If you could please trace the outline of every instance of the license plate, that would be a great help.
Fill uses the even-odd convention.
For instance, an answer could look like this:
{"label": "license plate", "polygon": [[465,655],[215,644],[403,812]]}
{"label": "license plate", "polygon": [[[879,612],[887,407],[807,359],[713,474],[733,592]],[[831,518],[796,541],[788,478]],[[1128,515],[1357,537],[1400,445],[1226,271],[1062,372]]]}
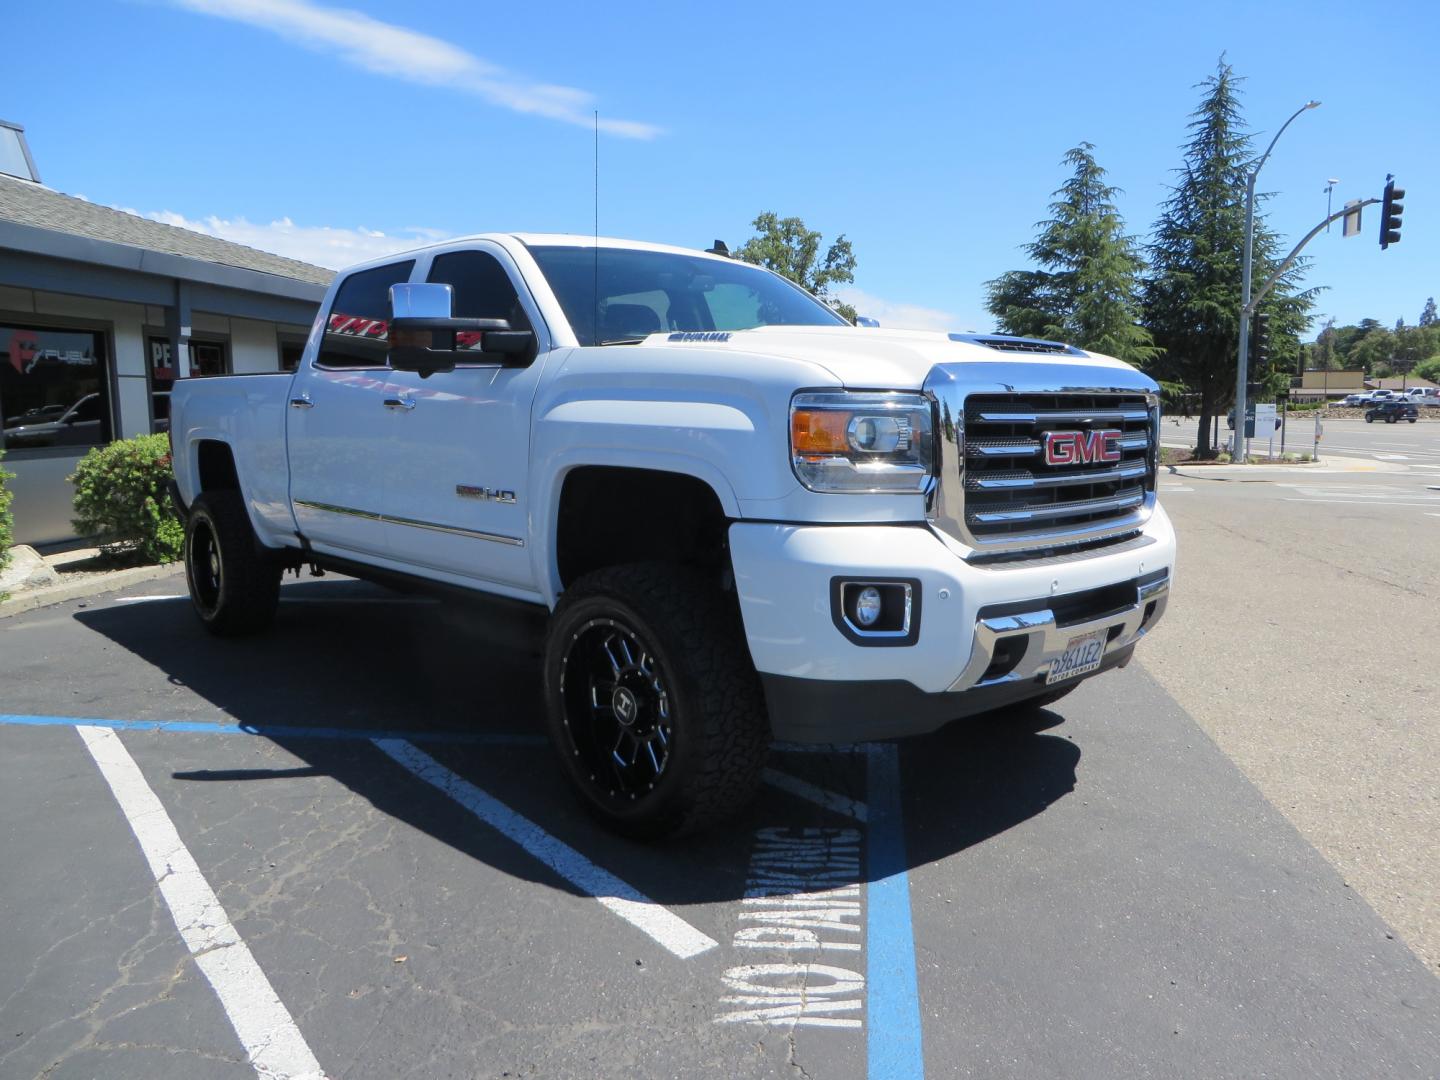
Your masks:
{"label": "license plate", "polygon": [[1098,669],[1102,661],[1108,637],[1108,630],[1100,630],[1070,639],[1064,651],[1051,665],[1046,681],[1048,685],[1079,676]]}

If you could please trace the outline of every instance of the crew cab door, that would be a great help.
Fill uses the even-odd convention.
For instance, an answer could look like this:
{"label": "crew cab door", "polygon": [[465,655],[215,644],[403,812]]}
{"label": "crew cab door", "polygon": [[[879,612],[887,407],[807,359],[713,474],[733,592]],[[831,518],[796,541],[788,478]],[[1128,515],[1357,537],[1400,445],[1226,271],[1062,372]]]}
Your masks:
{"label": "crew cab door", "polygon": [[391,371],[388,379],[405,404],[396,412],[392,455],[387,471],[387,544],[394,560],[465,579],[496,584],[527,595],[535,590],[527,530],[530,412],[548,347],[548,331],[509,256],[497,245],[480,243],[471,248],[436,254],[423,280],[451,285],[454,317],[508,319],[513,329],[533,329],[537,335],[537,358],[525,367],[501,366],[501,357],[478,352],[475,362],[424,377],[412,372]]}
{"label": "crew cab door", "polygon": [[322,337],[316,354],[302,362],[292,382],[287,411],[287,436],[291,500],[299,532],[318,550],[373,563],[386,556],[386,533],[381,516],[385,509],[384,475],[388,454],[386,442],[398,426],[386,402],[396,398],[387,361],[390,285],[408,281],[415,266],[413,258],[353,273],[341,282],[325,318]]}

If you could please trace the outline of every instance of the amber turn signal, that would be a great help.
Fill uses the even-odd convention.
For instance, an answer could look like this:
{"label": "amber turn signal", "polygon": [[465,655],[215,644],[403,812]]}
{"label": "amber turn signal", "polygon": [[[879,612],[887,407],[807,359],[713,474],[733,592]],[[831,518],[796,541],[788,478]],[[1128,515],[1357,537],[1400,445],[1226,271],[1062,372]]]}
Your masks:
{"label": "amber turn signal", "polygon": [[849,450],[848,425],[852,415],[848,412],[830,409],[809,409],[797,408],[792,413],[792,450],[798,454],[833,454],[844,453]]}

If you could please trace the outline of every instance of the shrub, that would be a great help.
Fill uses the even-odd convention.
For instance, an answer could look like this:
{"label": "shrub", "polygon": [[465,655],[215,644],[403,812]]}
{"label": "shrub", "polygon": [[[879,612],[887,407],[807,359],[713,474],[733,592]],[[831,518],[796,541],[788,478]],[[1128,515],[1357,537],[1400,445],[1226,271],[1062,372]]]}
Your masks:
{"label": "shrub", "polygon": [[173,562],[181,552],[184,529],[169,503],[165,488],[172,474],[168,441],[165,435],[146,435],[94,448],[82,458],[70,480],[75,486],[73,525],[79,535],[96,538],[107,555],[135,555],[149,562]]}
{"label": "shrub", "polygon": [[4,452],[0,449],[0,570],[4,569],[9,560],[9,553],[13,540],[13,522],[9,508],[13,495],[5,483],[14,476],[3,469]]}

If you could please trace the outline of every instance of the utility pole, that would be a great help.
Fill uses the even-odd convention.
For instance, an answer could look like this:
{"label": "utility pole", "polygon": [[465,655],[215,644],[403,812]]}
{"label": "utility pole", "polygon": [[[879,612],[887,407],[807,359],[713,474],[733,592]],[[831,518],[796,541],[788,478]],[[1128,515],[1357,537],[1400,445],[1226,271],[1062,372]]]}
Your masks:
{"label": "utility pole", "polygon": [[[1249,322],[1253,309],[1251,297],[1255,190],[1258,174],[1284,131],[1302,112],[1319,107],[1320,101],[1311,100],[1290,116],[1280,128],[1247,177],[1242,276],[1242,310],[1240,319],[1235,407],[1235,433],[1231,460],[1238,463],[1245,460],[1244,437],[1248,372]],[[1327,213],[1326,223],[1331,219]]]}

